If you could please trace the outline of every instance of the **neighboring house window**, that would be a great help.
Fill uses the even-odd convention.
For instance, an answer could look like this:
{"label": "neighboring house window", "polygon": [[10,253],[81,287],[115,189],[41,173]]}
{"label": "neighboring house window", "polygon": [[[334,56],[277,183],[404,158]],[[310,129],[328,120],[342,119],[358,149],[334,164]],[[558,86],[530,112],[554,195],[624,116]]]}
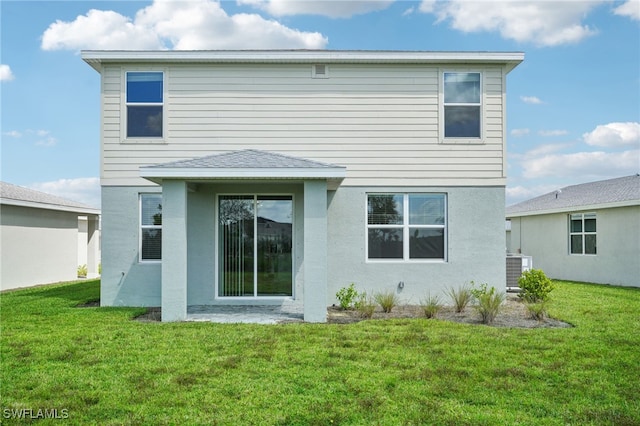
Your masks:
{"label": "neighboring house window", "polygon": [[140,261],[157,261],[161,260],[162,248],[162,194],[141,194],[140,197]]}
{"label": "neighboring house window", "polygon": [[577,254],[594,255],[597,253],[596,230],[596,213],[579,213],[579,214],[570,214],[570,254]]}
{"label": "neighboring house window", "polygon": [[126,72],[126,107],[127,111],[126,138],[161,138],[163,134],[163,72]]}
{"label": "neighboring house window", "polygon": [[481,74],[478,72],[445,72],[443,88],[444,94],[444,138],[481,138]]}
{"label": "neighboring house window", "polygon": [[367,257],[371,260],[445,260],[446,222],[446,194],[416,193],[408,194],[367,194]]}

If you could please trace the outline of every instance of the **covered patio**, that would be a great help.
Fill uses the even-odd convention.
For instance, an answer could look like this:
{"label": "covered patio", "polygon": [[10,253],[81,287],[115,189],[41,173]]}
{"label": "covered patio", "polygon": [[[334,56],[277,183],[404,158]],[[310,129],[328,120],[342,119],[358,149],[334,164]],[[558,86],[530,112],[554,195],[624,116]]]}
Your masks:
{"label": "covered patio", "polygon": [[[205,315],[211,316],[224,311],[226,319],[233,310],[248,312],[248,306],[259,307],[257,317],[285,316],[310,322],[325,322],[327,301],[327,191],[336,189],[345,177],[346,167],[256,150],[244,150],[139,168],[141,176],[162,186],[162,246],[161,293],[162,321],[202,320]],[[240,273],[240,290],[235,293],[228,291],[228,250],[220,212],[225,202],[239,200],[248,205],[253,223],[248,229],[251,235],[246,238],[257,253],[258,235],[252,234],[265,219],[258,209],[259,203],[274,202],[283,199],[288,200],[290,221],[296,225],[295,240],[290,236],[290,272],[291,292],[274,295],[260,290],[259,282],[266,274],[258,260],[254,260],[251,254],[233,254],[242,265],[235,273]],[[218,224],[211,227],[212,240],[204,245],[198,227],[202,217],[212,221],[215,216]],[[286,197],[270,195],[282,193],[284,188],[292,194]],[[205,293],[206,286],[207,298],[198,299],[197,293]],[[188,258],[190,254],[198,257],[198,262]],[[209,276],[198,270],[210,270]],[[195,204],[194,198],[205,200]],[[189,212],[189,205],[197,212]],[[193,247],[204,247],[200,251]]]}

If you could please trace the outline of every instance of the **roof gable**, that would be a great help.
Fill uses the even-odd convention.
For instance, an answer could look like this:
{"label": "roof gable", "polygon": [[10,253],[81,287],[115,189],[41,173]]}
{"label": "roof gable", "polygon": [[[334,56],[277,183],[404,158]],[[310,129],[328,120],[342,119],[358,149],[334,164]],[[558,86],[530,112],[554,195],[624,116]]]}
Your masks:
{"label": "roof gable", "polygon": [[569,186],[517,204],[507,207],[506,212],[506,217],[559,212],[587,208],[602,208],[629,205],[640,205],[640,174],[630,176],[593,182]]}

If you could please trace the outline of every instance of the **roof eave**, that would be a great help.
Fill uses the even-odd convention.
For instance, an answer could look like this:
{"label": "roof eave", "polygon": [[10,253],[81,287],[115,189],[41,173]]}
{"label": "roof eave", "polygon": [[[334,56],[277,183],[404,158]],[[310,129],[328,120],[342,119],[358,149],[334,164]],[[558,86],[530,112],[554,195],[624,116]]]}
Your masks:
{"label": "roof eave", "polygon": [[87,215],[100,215],[100,209],[88,207],[79,207],[59,205],[47,203],[41,203],[23,200],[18,200],[7,198],[0,198],[0,205],[9,205],[21,207],[28,207],[49,210],[69,212]]}
{"label": "roof eave", "polygon": [[164,180],[172,180],[176,179],[183,180],[326,180],[331,183],[330,187],[334,188],[340,185],[346,176],[346,167],[300,168],[179,168],[157,167],[140,167],[140,176],[150,181],[161,185]]}
{"label": "roof eave", "polygon": [[512,213],[506,212],[506,218],[522,217],[529,216],[564,213],[597,210],[611,208],[640,206],[640,200],[626,200],[624,201],[606,203],[575,206],[570,206],[559,208],[517,212]]}
{"label": "roof eave", "polygon": [[415,64],[454,63],[467,64],[504,64],[508,73],[524,60],[524,52],[456,52],[448,51],[444,52],[420,51],[361,51],[347,50],[343,51],[325,50],[210,50],[187,51],[173,50],[149,51],[106,50],[82,50],[81,55],[82,59],[99,72],[103,63],[164,63],[168,62],[181,63],[316,63],[354,63],[387,64],[392,63]]}

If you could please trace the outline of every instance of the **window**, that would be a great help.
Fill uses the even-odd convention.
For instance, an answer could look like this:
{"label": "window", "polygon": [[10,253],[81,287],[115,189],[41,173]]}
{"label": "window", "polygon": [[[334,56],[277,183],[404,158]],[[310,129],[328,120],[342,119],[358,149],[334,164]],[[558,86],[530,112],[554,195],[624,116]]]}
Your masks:
{"label": "window", "polygon": [[162,248],[162,194],[140,194],[140,225],[141,229],[140,234],[140,261],[157,261],[161,260]]}
{"label": "window", "polygon": [[444,138],[481,138],[481,76],[479,72],[463,73],[465,72],[445,72],[443,88],[444,96]]}
{"label": "window", "polygon": [[127,117],[126,138],[161,138],[163,134],[163,72],[126,72],[126,101]]}
{"label": "window", "polygon": [[446,198],[445,194],[413,193],[411,194],[368,194],[367,201],[367,257],[371,260],[445,260],[446,220]]}
{"label": "window", "polygon": [[570,254],[575,254],[594,255],[597,253],[596,232],[596,213],[570,214],[569,238],[570,242]]}

